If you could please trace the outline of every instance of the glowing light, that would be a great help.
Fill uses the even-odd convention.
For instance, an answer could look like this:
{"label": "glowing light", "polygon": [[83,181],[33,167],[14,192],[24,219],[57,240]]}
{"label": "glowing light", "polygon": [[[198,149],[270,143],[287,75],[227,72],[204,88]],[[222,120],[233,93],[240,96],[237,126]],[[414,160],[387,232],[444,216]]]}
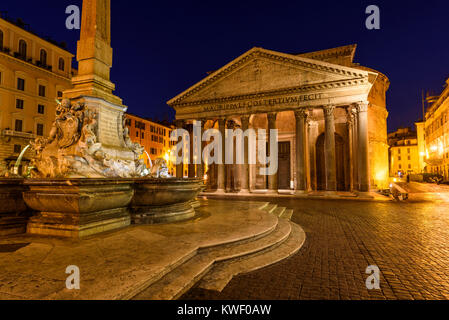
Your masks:
{"label": "glowing light", "polygon": [[395,178],[394,177],[393,182],[397,182],[397,178]]}

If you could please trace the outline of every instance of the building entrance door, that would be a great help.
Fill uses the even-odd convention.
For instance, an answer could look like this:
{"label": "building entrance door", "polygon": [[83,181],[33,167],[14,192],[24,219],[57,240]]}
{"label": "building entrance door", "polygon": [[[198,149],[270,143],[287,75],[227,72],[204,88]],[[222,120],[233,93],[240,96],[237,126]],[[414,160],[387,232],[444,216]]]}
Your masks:
{"label": "building entrance door", "polygon": [[[344,165],[345,157],[345,146],[343,138],[339,135],[335,133],[335,148],[336,164],[336,168],[337,190],[342,191],[346,190],[345,181],[345,169]],[[317,138],[316,149],[317,190],[326,190],[326,177],[325,156],[324,151],[325,137],[323,133]]]}
{"label": "building entrance door", "polygon": [[279,142],[278,147],[278,189],[290,189],[291,187],[290,183],[291,179],[290,168],[291,170],[290,163],[290,158],[291,154],[290,143],[289,141],[285,142]]}

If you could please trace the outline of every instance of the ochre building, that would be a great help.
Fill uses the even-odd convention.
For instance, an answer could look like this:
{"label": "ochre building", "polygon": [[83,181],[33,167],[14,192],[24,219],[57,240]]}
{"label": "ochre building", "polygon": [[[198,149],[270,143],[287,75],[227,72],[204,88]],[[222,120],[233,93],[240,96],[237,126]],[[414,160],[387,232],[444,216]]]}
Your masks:
{"label": "ochre building", "polygon": [[433,102],[427,110],[425,117],[425,122],[424,126],[425,134],[425,152],[426,172],[441,174],[445,180],[449,180],[449,97],[449,79],[447,79],[445,87],[442,93],[435,98]]}
{"label": "ochre building", "polygon": [[408,128],[400,128],[394,132],[393,132],[388,135],[388,139],[390,147],[390,177],[397,177],[409,174],[415,174],[422,173],[420,165],[420,156],[418,144],[417,132]]}
{"label": "ochre building", "polygon": [[249,192],[259,189],[272,193],[287,189],[302,193],[317,191],[358,191],[365,192],[388,187],[388,158],[386,92],[389,86],[389,79],[379,72],[353,62],[356,49],[356,44],[302,54],[289,54],[258,48],[253,48],[170,100],[167,104],[176,110],[177,127],[189,128],[193,120],[201,121],[205,130],[212,127],[219,129],[224,141],[226,128],[240,128],[244,131],[249,128],[279,129],[279,171],[271,176],[260,175],[258,169],[261,165],[247,165],[248,146],[245,142],[245,165],[189,165],[189,176],[202,176],[206,171],[209,186],[218,192],[231,191]]}
{"label": "ochre building", "polygon": [[[72,73],[71,62],[73,57],[71,53],[52,43],[47,41],[11,22],[0,18],[0,172],[11,169],[20,153],[29,142],[39,136],[47,136],[55,118],[56,98],[62,96],[63,91],[72,87],[71,80]],[[23,162],[25,166],[29,161],[30,155],[27,151]]]}
{"label": "ochre building", "polygon": [[173,146],[174,142],[170,141],[170,135],[173,129],[173,126],[167,123],[160,123],[134,115],[126,113],[126,123],[125,123],[129,130],[129,135],[132,141],[138,143],[145,148],[146,153],[143,155],[147,167],[150,167],[150,158],[153,163],[158,158],[163,158],[167,163],[170,175],[174,175],[174,167],[170,160],[171,147]]}

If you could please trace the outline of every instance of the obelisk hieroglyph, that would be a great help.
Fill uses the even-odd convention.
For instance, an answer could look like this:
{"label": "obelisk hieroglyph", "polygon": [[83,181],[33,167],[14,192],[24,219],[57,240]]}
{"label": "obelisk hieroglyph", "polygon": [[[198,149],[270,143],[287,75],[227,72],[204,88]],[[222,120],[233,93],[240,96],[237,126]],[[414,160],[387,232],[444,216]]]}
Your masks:
{"label": "obelisk hieroglyph", "polygon": [[118,159],[130,160],[134,155],[126,150],[123,133],[123,116],[128,108],[122,104],[122,100],[113,94],[115,86],[110,80],[110,68],[112,67],[113,51],[111,47],[111,0],[83,0],[80,39],[77,44],[78,74],[72,78],[73,88],[65,91],[63,96],[74,102],[82,102],[98,113],[98,140],[109,153]]}

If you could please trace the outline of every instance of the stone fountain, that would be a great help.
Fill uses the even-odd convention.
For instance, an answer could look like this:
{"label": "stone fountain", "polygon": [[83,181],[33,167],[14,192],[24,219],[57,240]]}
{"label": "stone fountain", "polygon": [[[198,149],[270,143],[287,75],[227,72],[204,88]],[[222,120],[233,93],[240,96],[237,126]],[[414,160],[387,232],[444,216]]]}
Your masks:
{"label": "stone fountain", "polygon": [[65,91],[63,101],[58,103],[54,122],[48,138],[40,138],[30,143],[35,154],[31,162],[30,177],[23,179],[5,179],[0,186],[0,198],[6,201],[16,199],[22,192],[23,198],[11,208],[0,211],[9,221],[25,210],[24,202],[34,213],[27,223],[27,233],[69,237],[82,237],[139,223],[155,223],[177,221],[190,218],[196,214],[191,202],[203,188],[203,181],[199,179],[176,179],[168,176],[165,161],[159,158],[154,168],[147,169],[141,156],[145,148],[131,141],[124,123],[126,108],[119,97],[112,94],[116,86],[108,79],[112,61],[112,49],[110,45],[110,0],[84,0],[83,4],[81,34],[77,50],[79,69],[78,75],[72,79],[73,89]]}

